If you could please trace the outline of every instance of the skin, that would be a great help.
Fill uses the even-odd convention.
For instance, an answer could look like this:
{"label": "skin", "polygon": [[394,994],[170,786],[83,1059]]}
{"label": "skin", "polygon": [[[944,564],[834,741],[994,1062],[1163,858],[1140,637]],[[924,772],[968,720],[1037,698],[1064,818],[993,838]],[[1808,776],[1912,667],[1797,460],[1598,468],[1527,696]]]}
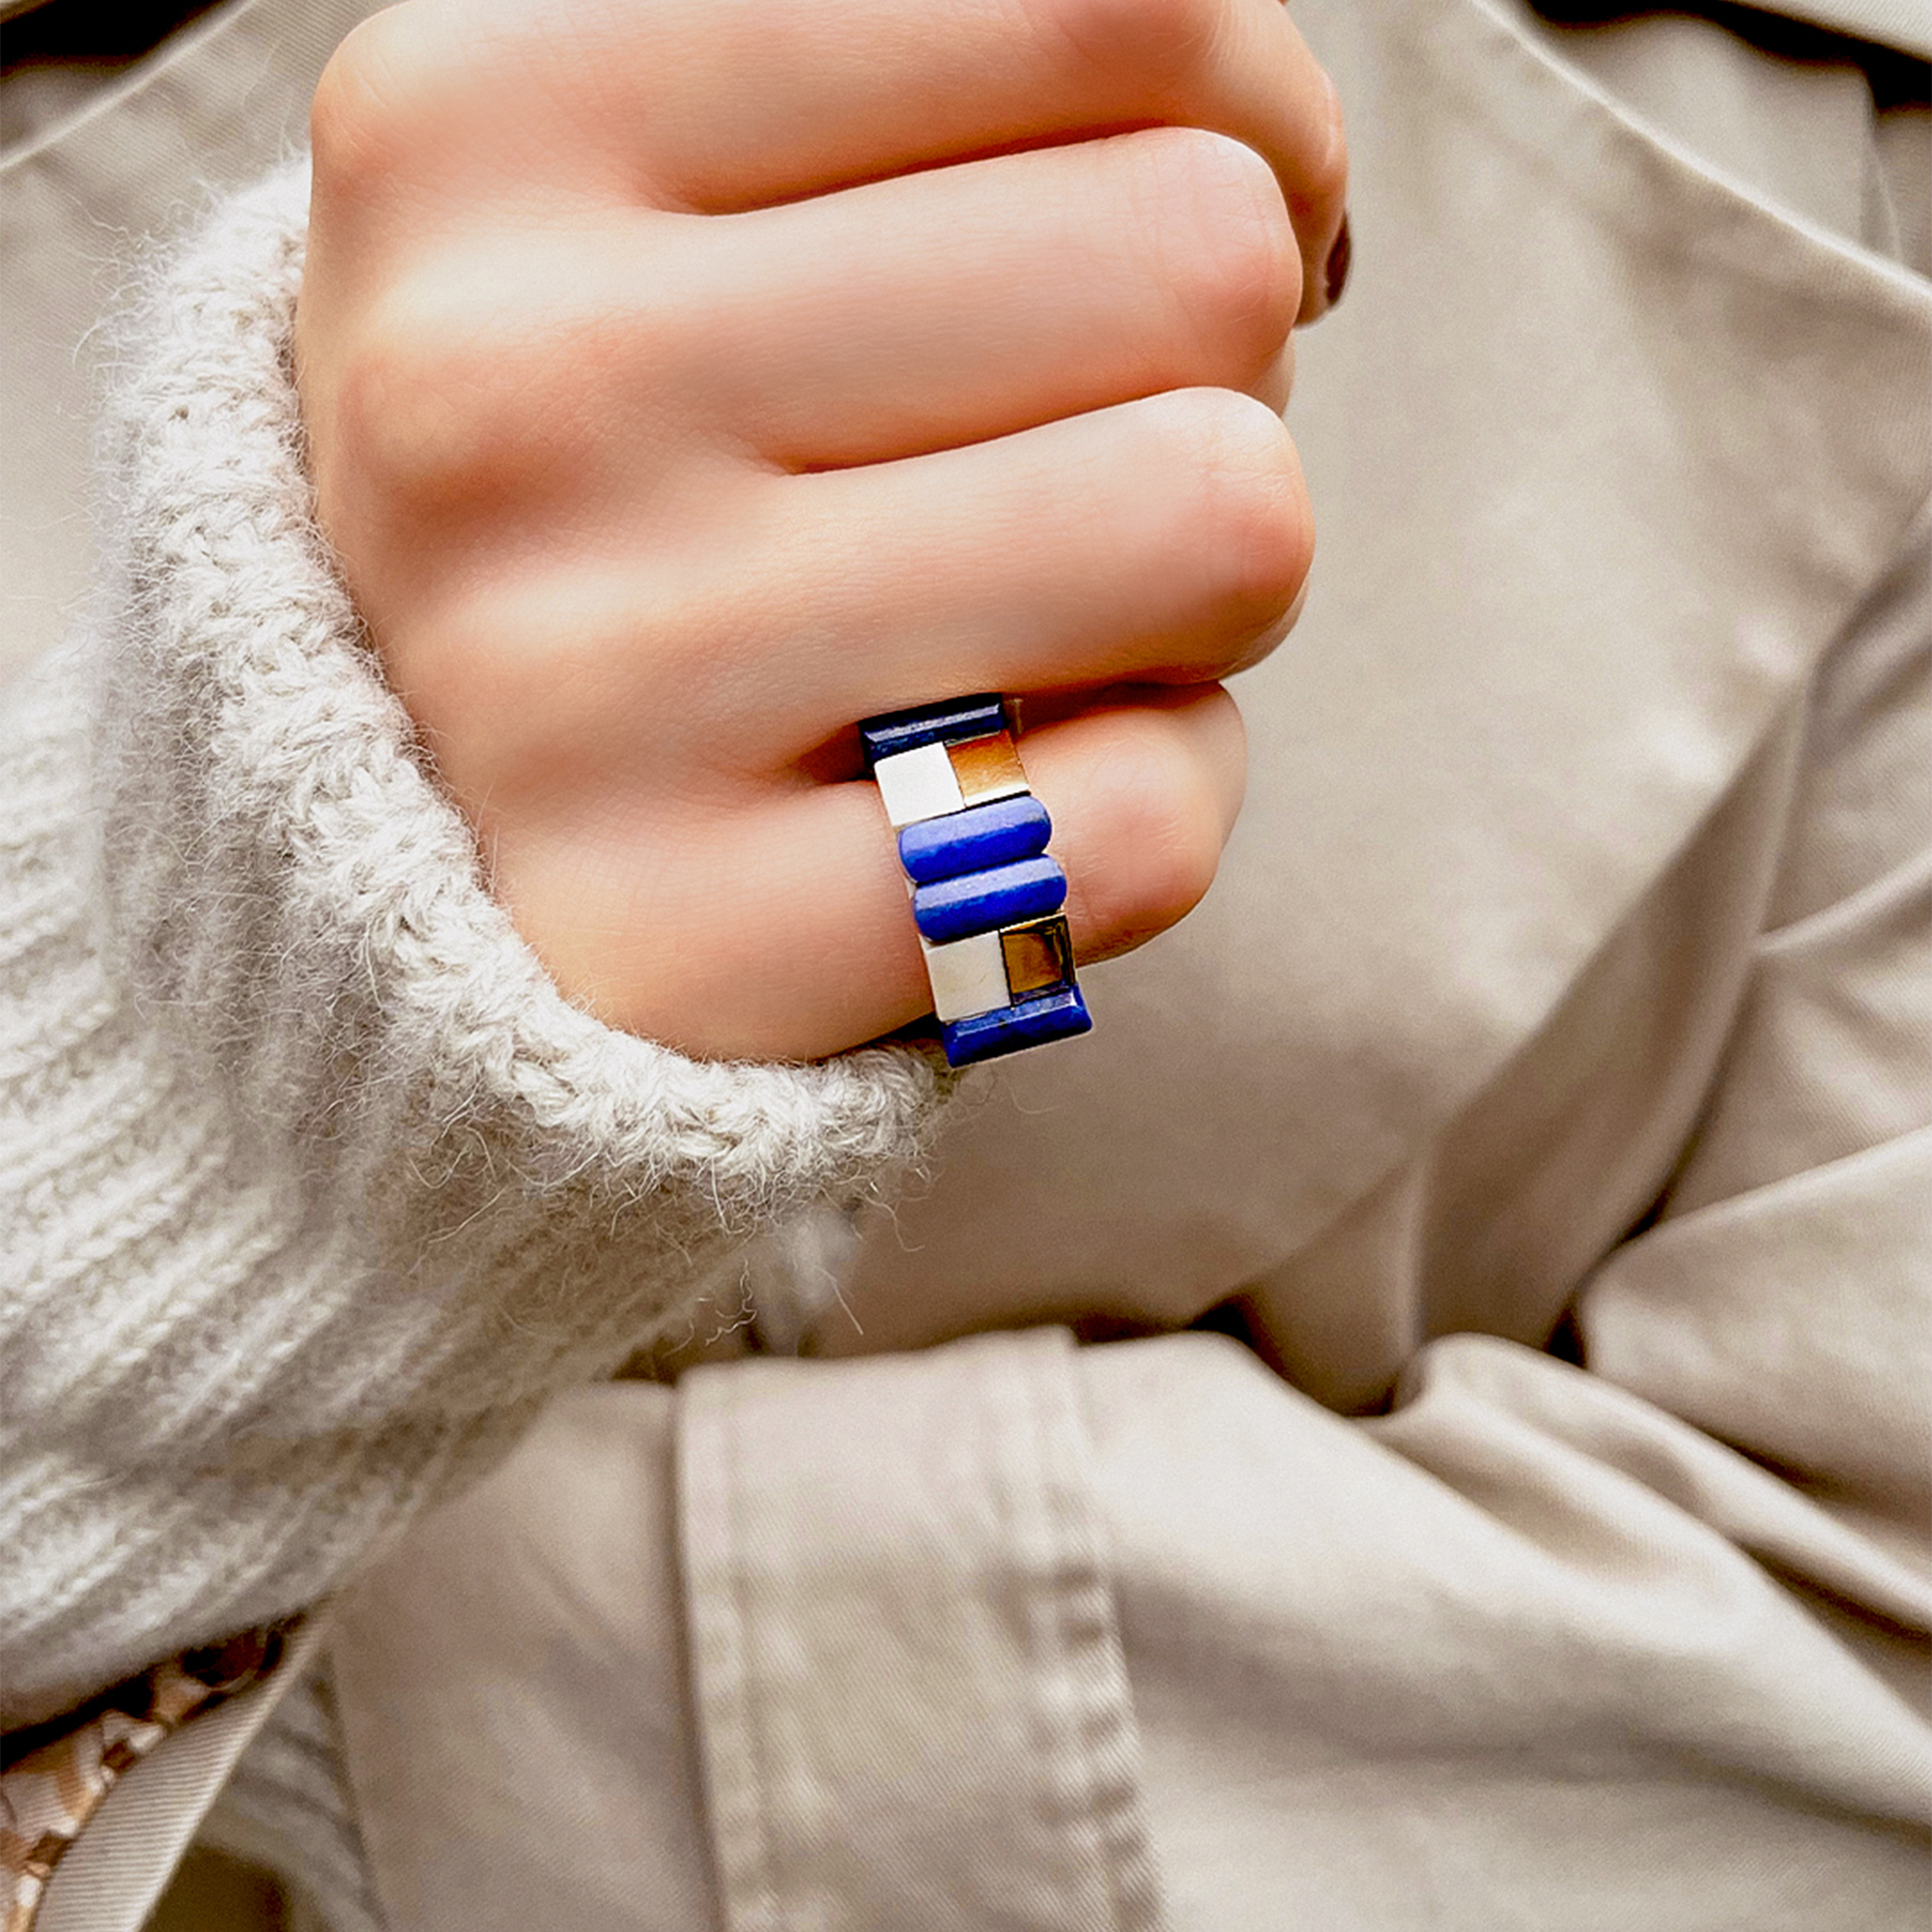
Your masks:
{"label": "skin", "polygon": [[357,28],[328,66],[314,102],[315,193],[296,355],[323,521],[384,665],[480,840],[494,888],[565,993],[611,1022],[705,1056],[817,1057],[878,1036],[929,1009],[902,880],[876,790],[857,779],[856,718],[985,688],[1025,696],[1029,775],[1053,816],[1080,956],[1122,952],[1179,920],[1208,887],[1244,787],[1242,728],[1219,680],[1266,653],[1293,622],[1314,548],[1301,470],[1282,423],[1293,326],[1316,315],[1342,214],[1347,161],[1334,92],[1274,0],[414,0]]}

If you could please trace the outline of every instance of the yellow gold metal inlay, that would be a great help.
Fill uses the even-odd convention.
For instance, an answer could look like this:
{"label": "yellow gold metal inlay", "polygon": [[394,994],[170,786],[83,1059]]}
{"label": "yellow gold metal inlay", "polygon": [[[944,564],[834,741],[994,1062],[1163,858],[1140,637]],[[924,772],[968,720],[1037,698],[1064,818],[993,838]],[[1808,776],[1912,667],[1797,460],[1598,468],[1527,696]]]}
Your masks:
{"label": "yellow gold metal inlay", "polygon": [[1072,981],[1074,967],[1069,931],[1065,915],[1056,915],[1046,919],[1001,930],[1000,936],[1009,992],[1014,1001]]}
{"label": "yellow gold metal inlay", "polygon": [[1010,734],[1002,731],[950,745],[947,750],[965,803],[968,807],[1028,791],[1029,785]]}

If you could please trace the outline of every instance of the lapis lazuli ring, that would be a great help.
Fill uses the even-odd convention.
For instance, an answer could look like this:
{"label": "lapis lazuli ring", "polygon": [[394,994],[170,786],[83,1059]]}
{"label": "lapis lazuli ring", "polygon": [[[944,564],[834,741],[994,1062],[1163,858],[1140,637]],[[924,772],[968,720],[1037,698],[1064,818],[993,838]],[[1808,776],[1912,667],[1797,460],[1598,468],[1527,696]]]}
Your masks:
{"label": "lapis lazuli ring", "polygon": [[957,1067],[1091,1030],[1092,1022],[1076,981],[1065,916],[1066,876],[1045,850],[1052,833],[1048,813],[1029,788],[1002,696],[993,693],[871,718],[859,724],[867,770],[876,783],[897,839],[948,1062]]}

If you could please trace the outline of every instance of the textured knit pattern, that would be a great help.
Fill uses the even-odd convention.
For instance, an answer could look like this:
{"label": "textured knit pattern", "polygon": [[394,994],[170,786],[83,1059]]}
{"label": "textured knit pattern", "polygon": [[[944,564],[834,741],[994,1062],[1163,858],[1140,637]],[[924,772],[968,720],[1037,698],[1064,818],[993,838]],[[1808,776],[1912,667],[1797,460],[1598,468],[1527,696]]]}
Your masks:
{"label": "textured knit pattern", "polygon": [[313,1603],[423,1503],[485,1465],[549,1390],[607,1372],[731,1271],[733,1246],[804,1203],[852,1197],[916,1151],[939,1077],[916,1052],[874,1048],[818,1065],[703,1065],[606,1028],[563,1002],[481,884],[471,838],[414,751],[407,715],[382,683],[314,528],[287,349],[304,235],[306,174],[291,168],[228,207],[158,282],[127,352],[105,448],[113,502],[108,567],[80,642],[15,694],[0,725],[0,1725],[39,1719],[162,1657]]}

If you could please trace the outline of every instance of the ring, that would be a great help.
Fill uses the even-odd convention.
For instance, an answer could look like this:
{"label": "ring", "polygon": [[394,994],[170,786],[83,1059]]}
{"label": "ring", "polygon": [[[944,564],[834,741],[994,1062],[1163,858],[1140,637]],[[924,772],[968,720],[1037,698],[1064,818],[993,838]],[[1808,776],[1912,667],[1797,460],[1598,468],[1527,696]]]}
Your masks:
{"label": "ring", "polygon": [[956,1067],[1090,1031],[1092,1021],[1075,980],[1070,935],[1064,913],[1066,876],[1046,851],[1052,826],[1045,809],[1030,790],[1003,697],[992,693],[870,718],[859,724],[867,771],[876,783],[897,839],[947,1060]]}

